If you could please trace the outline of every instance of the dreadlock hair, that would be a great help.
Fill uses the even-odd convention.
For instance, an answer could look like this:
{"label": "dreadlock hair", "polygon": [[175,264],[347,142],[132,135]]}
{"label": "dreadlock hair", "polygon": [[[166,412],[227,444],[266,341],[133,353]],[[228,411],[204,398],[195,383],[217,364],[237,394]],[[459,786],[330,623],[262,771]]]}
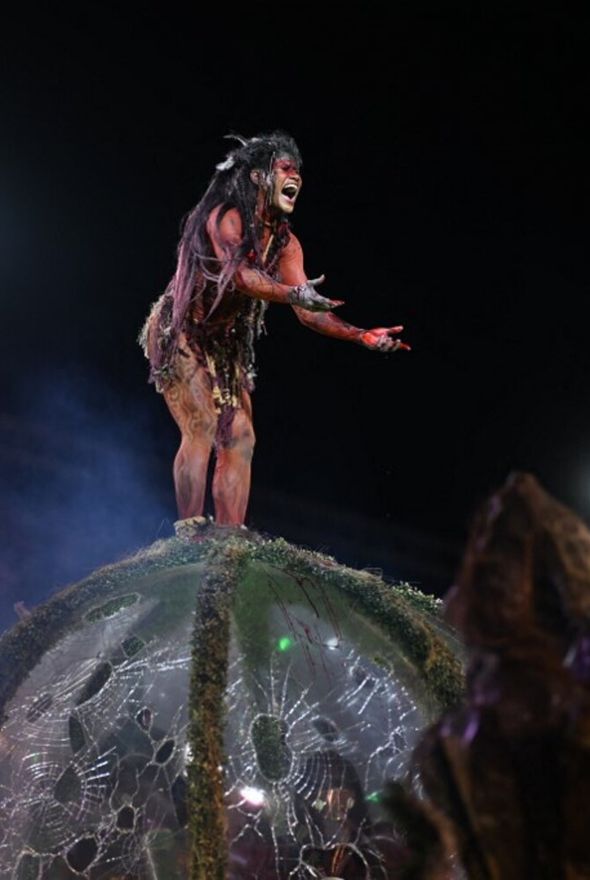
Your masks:
{"label": "dreadlock hair", "polygon": [[[239,142],[239,146],[228,153],[224,161],[216,165],[216,170],[202,199],[184,218],[181,227],[181,237],[178,245],[176,271],[166,290],[174,296],[170,331],[172,339],[177,339],[193,297],[203,294],[208,282],[214,282],[216,289],[215,299],[205,319],[214,311],[234,277],[238,267],[248,254],[254,254],[254,264],[262,268],[262,254],[256,228],[255,215],[259,187],[250,177],[251,171],[257,169],[263,172],[269,181],[274,160],[278,155],[289,154],[301,167],[301,157],[294,139],[280,130],[246,139],[237,135],[227,135]],[[242,220],[243,238],[239,246],[227,254],[227,259],[220,271],[216,271],[218,264],[212,253],[206,226],[211,211],[218,205],[222,206],[216,221],[218,227],[228,210],[236,208]],[[288,225],[284,216],[276,254],[285,246],[288,236]],[[269,186],[266,197],[270,201],[273,195]]]}

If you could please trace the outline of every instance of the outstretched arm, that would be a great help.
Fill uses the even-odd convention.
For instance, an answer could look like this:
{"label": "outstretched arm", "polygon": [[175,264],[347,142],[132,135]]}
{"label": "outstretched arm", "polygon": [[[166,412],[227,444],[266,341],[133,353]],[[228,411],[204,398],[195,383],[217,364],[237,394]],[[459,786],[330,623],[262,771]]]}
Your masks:
{"label": "outstretched arm", "polygon": [[[267,274],[244,261],[237,268],[234,275],[234,281],[238,290],[252,297],[280,303],[293,305],[297,304],[305,311],[326,311],[341,304],[339,301],[328,299],[315,292],[315,286],[321,279],[314,282],[305,280],[298,284],[281,283],[273,279]],[[207,230],[216,256],[220,263],[225,264],[232,259],[242,241],[242,221],[237,209],[229,209],[218,225],[217,220],[219,207],[212,211],[207,223]]]}
{"label": "outstretched arm", "polygon": [[[387,328],[375,328],[367,330],[359,328],[344,321],[330,311],[311,312],[294,305],[294,310],[301,323],[319,333],[335,338],[355,342],[368,348],[384,351],[394,351],[400,349],[410,350],[409,346],[395,337],[403,330],[403,326],[399,325]],[[289,242],[281,258],[280,269],[282,280],[288,284],[298,285],[306,283],[306,277],[304,269],[302,248],[297,238],[291,233]]]}

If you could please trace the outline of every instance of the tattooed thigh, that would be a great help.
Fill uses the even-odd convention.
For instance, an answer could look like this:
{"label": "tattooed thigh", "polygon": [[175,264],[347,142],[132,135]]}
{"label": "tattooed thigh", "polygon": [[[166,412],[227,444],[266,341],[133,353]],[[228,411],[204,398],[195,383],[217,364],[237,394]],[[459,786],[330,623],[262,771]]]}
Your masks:
{"label": "tattooed thigh", "polygon": [[184,440],[192,441],[203,439],[212,442],[215,436],[218,416],[215,409],[209,376],[205,368],[198,364],[195,357],[191,351],[190,356],[192,363],[184,364],[180,373],[180,378],[167,388],[163,392],[167,405],[181,432]]}

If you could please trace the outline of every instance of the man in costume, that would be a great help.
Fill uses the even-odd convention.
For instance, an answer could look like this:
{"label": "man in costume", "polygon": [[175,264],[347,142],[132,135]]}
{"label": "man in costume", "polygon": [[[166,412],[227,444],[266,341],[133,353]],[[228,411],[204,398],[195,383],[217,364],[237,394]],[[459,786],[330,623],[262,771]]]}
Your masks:
{"label": "man in costume", "polygon": [[174,479],[179,518],[202,520],[209,460],[215,446],[216,462],[212,487],[216,523],[224,525],[243,525],[250,491],[251,462],[255,440],[250,396],[254,386],[254,342],[262,330],[264,314],[269,302],[291,305],[301,323],[319,333],[386,352],[410,348],[397,337],[402,326],[364,330],[343,322],[331,311],[343,302],[324,298],[315,289],[325,279],[307,279],[303,266],[303,251],[288,222],[302,186],[300,153],[293,139],[280,131],[247,139],[235,137],[239,144],[218,166],[204,197],[185,218],[178,247],[176,271],[166,290],[152,308],[139,339],[150,362],[150,380],[163,395],[181,433],[181,443],[174,462]]}

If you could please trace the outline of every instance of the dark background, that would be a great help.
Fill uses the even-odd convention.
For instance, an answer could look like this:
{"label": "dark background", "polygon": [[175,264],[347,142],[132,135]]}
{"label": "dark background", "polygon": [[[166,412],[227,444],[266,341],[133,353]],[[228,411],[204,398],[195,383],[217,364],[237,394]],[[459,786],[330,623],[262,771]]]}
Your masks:
{"label": "dark background", "polygon": [[86,2],[74,12],[29,10],[5,27],[1,89],[0,196],[3,397],[0,412],[0,477],[3,482],[0,626],[14,621],[13,602],[38,603],[57,587],[172,532],[175,509],[170,472],[178,435],[161,397],[146,383],[147,365],[135,340],[146,313],[171,276],[181,216],[195,204],[229,145],[222,135],[283,128],[296,137],[304,158],[304,188],[293,219],[310,275],[327,274],[322,294],[347,300],[339,314],[361,327],[402,322],[413,352],[385,356],[314,334],[301,326],[289,309],[273,305],[267,316],[268,336],[257,345],[259,376],[254,401],[258,439],[249,520],[252,526],[333,553],[350,565],[374,566],[440,593],[451,581],[475,506],[514,469],[532,470],[550,490],[587,517],[590,513],[590,410],[586,248],[588,239],[588,20],[558,15],[406,13],[389,3],[345,17],[339,7],[326,6],[321,18],[295,4],[252,3],[237,13],[198,8],[189,19],[174,6],[150,10]]}

